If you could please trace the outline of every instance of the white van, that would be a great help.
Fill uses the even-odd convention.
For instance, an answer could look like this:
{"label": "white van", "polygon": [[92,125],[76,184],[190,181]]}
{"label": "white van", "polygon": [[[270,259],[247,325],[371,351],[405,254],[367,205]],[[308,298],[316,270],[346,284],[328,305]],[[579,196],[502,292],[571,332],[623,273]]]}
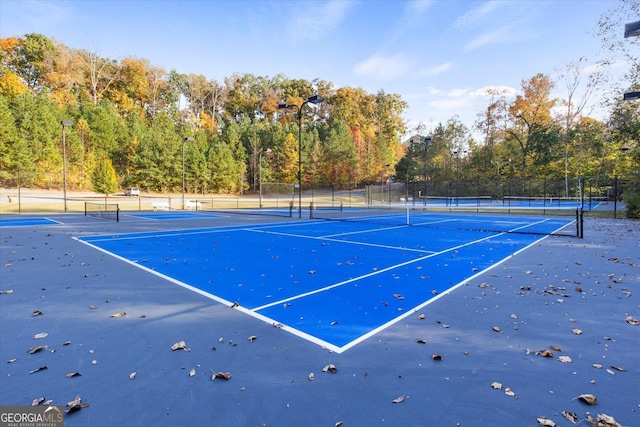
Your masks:
{"label": "white van", "polygon": [[131,188],[126,188],[124,192],[125,196],[140,196],[140,192],[139,188],[135,187],[129,187]]}

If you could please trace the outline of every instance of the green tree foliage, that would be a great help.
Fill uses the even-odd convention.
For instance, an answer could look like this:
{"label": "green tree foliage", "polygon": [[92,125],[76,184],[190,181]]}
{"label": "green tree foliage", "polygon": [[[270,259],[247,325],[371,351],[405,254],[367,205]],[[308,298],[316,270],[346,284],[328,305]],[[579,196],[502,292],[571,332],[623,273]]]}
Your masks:
{"label": "green tree foliage", "polygon": [[118,187],[117,179],[115,170],[112,165],[110,160],[105,158],[98,161],[92,175],[91,179],[93,190],[97,193],[105,195],[105,197],[115,192]]}
{"label": "green tree foliage", "polygon": [[[638,174],[638,103],[613,103],[611,118],[605,123],[584,117],[571,101],[564,115],[554,116],[556,102],[550,95],[555,82],[542,73],[522,81],[521,91],[515,96],[496,91],[476,124],[484,139],[478,143],[456,115],[428,132],[423,129],[418,133],[433,136],[429,146],[402,143],[408,131],[402,117],[409,104],[398,95],[381,90],[374,94],[353,86],[334,89],[331,81],[292,79],[279,75],[268,77],[237,73],[219,83],[200,75],[166,71],[143,58],[114,59],[59,44],[38,33],[0,39],[0,169],[31,172],[23,177],[23,185],[60,186],[62,161],[61,120],[71,120],[75,125],[66,129],[67,180],[72,188],[88,188],[103,158],[110,162],[120,184],[140,187],[148,191],[180,191],[182,184],[182,154],[184,149],[186,190],[193,193],[257,191],[259,174],[265,180],[294,183],[298,182],[299,134],[302,138],[302,186],[317,184],[330,185],[340,188],[378,182],[395,168],[397,181],[423,180],[426,167],[429,185],[458,179],[491,179],[537,176],[606,177]],[[278,110],[279,102],[300,106],[314,93],[326,98],[320,105],[306,104],[299,113],[302,127],[298,130],[298,109]],[[624,0],[625,10],[637,10],[638,0]],[[608,35],[613,21],[602,24]],[[195,139],[185,144],[187,134]],[[613,49],[629,50],[618,44]],[[637,76],[635,67],[628,75]]]}

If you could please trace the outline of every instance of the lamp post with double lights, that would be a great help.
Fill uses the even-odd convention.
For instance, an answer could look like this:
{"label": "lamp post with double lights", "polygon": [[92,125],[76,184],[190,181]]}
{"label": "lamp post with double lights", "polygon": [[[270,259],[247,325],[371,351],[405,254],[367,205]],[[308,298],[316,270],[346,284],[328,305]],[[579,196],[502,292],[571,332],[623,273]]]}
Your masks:
{"label": "lamp post with double lights", "polygon": [[301,192],[302,182],[302,150],[301,135],[302,113],[303,107],[308,104],[318,104],[323,102],[324,98],[319,95],[313,95],[300,105],[300,106],[293,104],[282,103],[278,104],[278,109],[289,109],[296,108],[296,115],[298,122],[298,160],[298,218],[301,218],[302,214]]}
{"label": "lamp post with double lights", "polygon": [[182,146],[182,210],[186,209],[185,208],[185,143],[194,141],[194,137],[186,137],[183,139]]}
{"label": "lamp post with double lights", "polygon": [[68,210],[67,205],[67,193],[66,170],[66,144],[65,127],[70,127],[74,124],[68,120],[61,120],[62,130],[62,140],[63,162],[63,188],[64,210],[65,214]]}

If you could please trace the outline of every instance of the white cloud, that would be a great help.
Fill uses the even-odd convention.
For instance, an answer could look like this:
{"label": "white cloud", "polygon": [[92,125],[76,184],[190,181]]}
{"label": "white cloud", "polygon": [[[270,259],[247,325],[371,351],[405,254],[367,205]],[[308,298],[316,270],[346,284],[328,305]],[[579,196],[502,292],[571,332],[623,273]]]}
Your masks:
{"label": "white cloud", "polygon": [[354,66],[353,73],[359,76],[364,76],[373,78],[377,80],[382,80],[386,81],[401,77],[407,74],[411,66],[411,61],[401,54],[390,56],[385,56],[376,54]]}
{"label": "white cloud", "polygon": [[345,18],[349,10],[357,3],[337,0],[332,0],[327,2],[302,2],[294,3],[297,7],[293,8],[293,18],[289,32],[295,36],[299,44],[305,40],[316,40],[320,39],[326,34],[335,29]]}
{"label": "white cloud", "polygon": [[467,11],[464,15],[460,16],[454,21],[453,26],[457,28],[475,26],[488,17],[491,13],[497,9],[501,2],[495,0],[484,3],[478,7]]}
{"label": "white cloud", "polygon": [[511,30],[507,27],[503,27],[501,28],[497,28],[491,31],[481,34],[475,38],[464,47],[468,50],[473,50],[480,47],[491,44],[504,42],[509,41],[511,36]]}
{"label": "white cloud", "polygon": [[426,67],[418,71],[416,75],[420,77],[427,76],[434,76],[439,75],[453,68],[454,63],[450,62],[446,62],[448,63],[444,63],[434,66],[430,67]]}
{"label": "white cloud", "polygon": [[511,87],[502,85],[498,86],[488,85],[490,86],[485,86],[469,93],[470,96],[487,98],[491,98],[495,96],[515,97],[518,93],[518,89]]}
{"label": "white cloud", "polygon": [[464,96],[468,94],[470,90],[466,89],[455,89],[450,91],[447,94],[448,97],[455,97],[455,98]]}

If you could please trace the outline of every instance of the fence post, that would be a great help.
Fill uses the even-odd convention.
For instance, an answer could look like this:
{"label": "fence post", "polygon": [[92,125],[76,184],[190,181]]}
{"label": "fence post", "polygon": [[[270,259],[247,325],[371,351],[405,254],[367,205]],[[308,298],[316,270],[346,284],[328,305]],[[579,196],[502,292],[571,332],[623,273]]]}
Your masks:
{"label": "fence post", "polygon": [[617,174],[614,178],[614,219],[618,218],[617,217],[617,208],[618,188],[618,179]]}

